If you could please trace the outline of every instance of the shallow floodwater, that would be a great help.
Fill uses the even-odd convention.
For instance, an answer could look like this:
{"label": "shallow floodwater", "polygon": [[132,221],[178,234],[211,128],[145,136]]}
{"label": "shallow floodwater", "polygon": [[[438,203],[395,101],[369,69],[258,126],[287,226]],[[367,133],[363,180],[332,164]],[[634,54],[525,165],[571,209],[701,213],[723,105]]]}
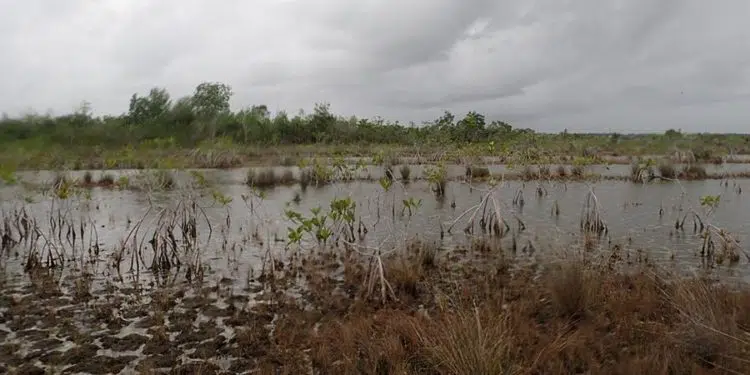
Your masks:
{"label": "shallow floodwater", "polygon": [[[293,225],[284,215],[289,210],[308,216],[316,206],[327,212],[332,199],[351,197],[356,203],[355,222],[367,230],[360,244],[385,249],[415,238],[437,244],[444,253],[470,244],[471,235],[464,232],[472,209],[480,203],[488,188],[485,184],[448,182],[445,196],[438,200],[425,180],[397,183],[386,193],[376,180],[348,182],[304,189],[298,184],[265,190],[261,199],[243,182],[248,170],[201,170],[211,187],[189,189],[191,178],[188,172],[174,172],[177,187],[171,191],[143,191],[93,188],[87,196],[76,196],[61,202],[37,191],[25,190],[22,184],[0,188],[0,204],[4,219],[23,207],[44,236],[36,241],[37,250],[48,244],[68,258],[62,269],[63,280],[33,277],[23,271],[30,244],[22,244],[0,252],[0,374],[4,363],[22,370],[25,365],[44,369],[90,373],[110,373],[113,367],[126,373],[139,373],[153,368],[168,372],[171,366],[203,363],[230,373],[246,373],[253,367],[236,334],[258,320],[271,325],[272,315],[247,313],[247,306],[255,306],[264,294],[255,279],[267,254],[289,258],[295,251],[286,248],[287,233]],[[569,249],[581,249],[579,222],[585,198],[592,188],[601,206],[600,214],[610,231],[590,252],[611,250],[616,245],[626,249],[626,255],[676,267],[685,272],[708,271],[723,279],[750,281],[750,266],[743,254],[738,264],[706,266],[699,254],[702,242],[689,219],[682,230],[675,229],[675,222],[692,209],[701,211],[700,196],[721,195],[719,206],[709,217],[709,222],[730,232],[744,245],[750,235],[750,202],[745,192],[750,191],[750,180],[741,180],[640,184],[618,181],[602,181],[594,183],[527,182],[511,181],[497,187],[491,192],[512,232],[502,240],[507,255],[529,260],[557,256]],[[196,202],[197,249],[191,253],[204,268],[206,282],[197,288],[169,288],[149,271],[154,256],[148,241],[153,238],[161,213],[182,203],[190,206]],[[93,301],[77,301],[76,286],[83,268],[91,276]],[[59,223],[61,214],[85,233],[73,242],[66,226],[56,232],[50,229]],[[49,182],[55,175],[51,172],[31,172],[20,175],[24,181]],[[630,167],[615,165],[594,172],[627,175]],[[172,278],[173,285],[186,285],[185,267]],[[360,174],[376,179],[382,176],[382,168],[369,168]],[[144,171],[112,171],[112,176],[136,176]],[[422,202],[411,216],[403,201]],[[214,191],[232,199],[226,206],[216,202]],[[464,175],[464,167],[449,167],[451,177]],[[171,302],[175,304],[161,316],[153,310]],[[316,245],[306,240],[302,251],[310,251]],[[413,166],[412,177],[421,177],[421,169]],[[497,165],[490,169],[496,174],[505,168]],[[182,254],[183,262],[193,262],[187,254]],[[71,177],[83,177],[83,171],[77,171]],[[104,172],[94,171],[95,181]],[[123,254],[120,262],[115,261],[115,254]],[[477,224],[473,232],[482,235]],[[92,250],[92,240],[100,251]]]}
{"label": "shallow floodwater", "polygon": [[[437,200],[426,181],[413,181],[405,185],[397,184],[386,194],[377,181],[356,181],[303,189],[298,184],[266,190],[264,198],[253,198],[251,189],[243,184],[247,169],[201,171],[214,188],[233,200],[225,207],[217,203],[208,189],[196,192],[202,212],[197,224],[203,259],[216,277],[240,278],[252,267],[258,268],[268,249],[281,253],[286,245],[288,229],[294,225],[283,215],[287,209],[308,216],[317,205],[327,210],[332,199],[350,196],[357,202],[356,221],[368,228],[363,242],[370,246],[381,244],[386,238],[399,239],[417,236],[424,240],[434,241],[446,249],[467,243],[466,227],[468,215],[458,221],[450,231],[451,224],[465,211],[479,203],[487,186],[449,181],[445,197]],[[579,228],[581,213],[585,197],[591,186],[601,205],[601,214],[609,229],[607,244],[640,249],[654,261],[670,261],[687,268],[700,266],[699,252],[702,241],[693,231],[692,221],[688,220],[684,230],[675,230],[675,222],[692,209],[700,210],[700,196],[721,194],[721,204],[710,217],[710,222],[733,233],[743,244],[749,233],[750,203],[741,190],[750,191],[749,180],[709,180],[674,183],[637,184],[617,181],[602,181],[594,183],[527,182],[511,181],[499,186],[493,194],[499,203],[502,215],[514,230],[518,249],[531,244],[540,257],[548,247],[560,248],[581,240]],[[184,198],[184,189],[150,193],[94,188],[87,199],[75,198],[64,203],[76,219],[94,223],[101,251],[98,257],[104,263],[129,235],[136,223],[144,217],[139,233],[147,236],[153,232],[158,210],[170,206]],[[50,198],[26,192],[18,185],[0,189],[3,208],[24,206],[44,226],[53,207]],[[17,282],[23,281],[20,258],[5,260],[6,276]],[[748,279],[750,272],[744,257],[739,265],[718,267],[720,271]],[[49,181],[53,176],[49,171],[24,174],[23,180]],[[410,217],[402,202],[409,198],[422,201],[417,213]],[[185,172],[179,172],[176,179],[178,186],[187,184],[191,177]],[[362,173],[377,179],[382,173],[382,168],[370,168]],[[115,176],[141,173],[136,171],[114,171]],[[512,204],[520,190],[524,204]],[[130,272],[130,265],[120,264],[119,272]],[[456,165],[451,174],[462,175],[463,168]],[[421,172],[412,167],[412,176],[420,176]],[[207,218],[213,229],[209,240]],[[526,227],[519,233],[519,219]],[[629,167],[614,165],[609,170]]]}

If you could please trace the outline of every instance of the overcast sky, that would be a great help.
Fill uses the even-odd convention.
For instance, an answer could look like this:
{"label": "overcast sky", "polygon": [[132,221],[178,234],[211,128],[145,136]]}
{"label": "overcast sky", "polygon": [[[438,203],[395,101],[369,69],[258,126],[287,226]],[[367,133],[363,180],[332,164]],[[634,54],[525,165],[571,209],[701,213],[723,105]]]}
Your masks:
{"label": "overcast sky", "polygon": [[188,94],[202,81],[221,81],[234,87],[233,108],[265,103],[272,110],[311,110],[315,102],[329,102],[336,114],[420,122],[434,119],[447,109],[460,116],[472,109],[514,125],[544,131],[609,131],[634,132],[667,130],[750,132],[750,0],[503,0],[178,0],[0,0],[0,78],[0,110],[13,115],[30,110],[68,113],[83,100],[90,101],[96,114],[126,112],[130,94],[147,92],[153,86],[166,87],[174,98]]}

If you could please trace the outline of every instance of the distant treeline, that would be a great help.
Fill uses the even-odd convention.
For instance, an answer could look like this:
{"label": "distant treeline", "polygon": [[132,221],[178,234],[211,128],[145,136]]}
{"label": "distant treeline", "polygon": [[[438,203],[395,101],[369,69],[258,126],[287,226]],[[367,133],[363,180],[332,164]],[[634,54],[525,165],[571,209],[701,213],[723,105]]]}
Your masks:
{"label": "distant treeline", "polygon": [[514,129],[504,122],[494,121],[487,123],[484,116],[471,111],[460,120],[447,112],[437,120],[423,125],[388,123],[380,119],[344,118],[333,114],[327,104],[316,104],[312,113],[290,115],[284,112],[272,115],[265,105],[256,105],[234,112],[228,106],[233,90],[223,83],[203,83],[197,86],[193,95],[174,100],[164,88],[154,88],[146,96],[132,95],[127,112],[119,116],[93,117],[87,103],[73,113],[59,116],[30,115],[14,118],[4,115],[0,122],[0,143],[34,139],[58,144],[123,145],[154,139],[170,139],[180,145],[188,146],[219,137],[227,137],[238,143],[262,144],[354,143],[359,142],[401,144],[440,142],[472,142],[532,132],[527,129]]}
{"label": "distant treeline", "polygon": [[[487,121],[484,115],[472,111],[459,118],[447,111],[438,119],[418,125],[412,124],[389,123],[379,119],[346,118],[334,115],[327,104],[316,104],[312,113],[299,113],[292,116],[284,112],[272,115],[265,105],[257,105],[235,112],[230,110],[231,87],[223,83],[205,82],[197,86],[192,95],[174,100],[164,88],[154,88],[145,96],[134,94],[130,99],[127,112],[119,116],[94,117],[87,103],[71,114],[56,116],[30,114],[22,117],[12,118],[4,115],[0,122],[0,143],[6,144],[15,142],[39,144],[106,146],[115,147],[157,140],[167,142],[175,146],[190,147],[207,140],[228,139],[240,144],[269,145],[326,143],[330,144],[361,143],[410,145],[415,144],[439,145],[446,143],[458,144],[496,141],[505,143],[517,139],[527,139],[535,132],[530,129],[517,129],[502,121]],[[620,134],[597,135],[570,134],[566,132],[551,136],[579,140],[593,138],[609,143],[631,138]],[[680,131],[670,130],[662,135],[648,135],[643,137],[673,139],[683,137]]]}

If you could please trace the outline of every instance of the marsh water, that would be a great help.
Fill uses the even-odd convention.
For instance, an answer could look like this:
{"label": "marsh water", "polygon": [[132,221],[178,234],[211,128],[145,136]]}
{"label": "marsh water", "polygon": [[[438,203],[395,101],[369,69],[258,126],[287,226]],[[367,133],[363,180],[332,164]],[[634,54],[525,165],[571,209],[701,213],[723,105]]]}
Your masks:
{"label": "marsh water", "polygon": [[[198,224],[201,237],[208,242],[201,244],[205,260],[217,277],[238,278],[251,267],[257,267],[268,249],[281,252],[286,244],[288,228],[295,226],[284,216],[287,209],[309,216],[312,209],[319,206],[327,210],[332,199],[349,196],[357,203],[356,220],[368,228],[364,243],[374,246],[395,233],[437,243],[444,250],[467,243],[470,236],[464,233],[468,216],[458,217],[479,203],[488,186],[482,183],[448,182],[444,198],[436,198],[427,181],[418,180],[396,185],[386,193],[377,181],[382,175],[382,168],[370,167],[360,172],[360,177],[368,179],[302,189],[298,184],[263,190],[263,198],[242,199],[252,195],[251,189],[244,183],[247,169],[200,171],[212,187],[194,192],[206,216]],[[730,231],[742,244],[750,232],[750,203],[741,192],[750,189],[750,179],[640,184],[619,181],[577,182],[504,182],[494,193],[506,221],[513,227],[523,223],[526,229],[515,236],[518,247],[531,244],[541,257],[547,247],[561,248],[580,240],[580,217],[586,195],[592,188],[601,206],[601,215],[608,227],[607,243],[642,250],[654,261],[669,261],[689,268],[700,266],[697,255],[703,241],[694,231],[690,219],[683,230],[675,230],[675,223],[692,209],[703,212],[699,198],[708,195],[721,195],[720,205],[708,218],[712,224]],[[108,251],[121,246],[136,222],[144,218],[140,233],[147,233],[155,219],[157,208],[166,207],[184,198],[184,188],[193,179],[188,172],[173,172],[177,187],[171,191],[146,192],[114,189],[93,188],[86,198],[76,198],[64,203],[76,213],[73,217],[94,223],[103,261],[109,256]],[[23,206],[37,219],[49,217],[51,198],[25,191],[21,185],[0,189],[4,209]],[[592,172],[613,176],[627,176],[629,165],[593,166]],[[5,264],[7,281],[24,282],[20,263],[9,259]],[[39,171],[20,175],[22,181],[49,182],[56,176],[53,172]],[[744,258],[737,266],[717,268],[735,277],[748,278],[750,273]],[[743,171],[743,164],[729,164],[722,166],[706,166],[710,173]],[[109,172],[94,171],[94,180],[104,173],[134,176],[144,171],[121,170]],[[409,198],[420,201],[420,206],[411,216],[402,201]],[[464,167],[449,165],[448,178],[464,175]],[[226,207],[216,202],[213,190],[233,200]],[[411,166],[412,176],[422,176],[424,166]],[[490,167],[493,174],[508,171],[504,165]],[[298,175],[298,168],[278,167],[277,174],[289,169]],[[76,171],[70,177],[81,178],[86,171]],[[521,191],[524,203],[512,202]],[[206,220],[213,224],[210,240]]]}
{"label": "marsh water", "polygon": [[[92,188],[87,194],[61,201],[19,184],[0,188],[4,216],[22,207],[37,221],[41,232],[48,233],[50,217],[62,212],[78,224],[87,223],[86,235],[66,251],[77,251],[78,260],[62,266],[62,272],[77,277],[75,271],[86,264],[93,279],[92,294],[105,294],[110,287],[132,288],[132,283],[152,286],[148,253],[135,278],[130,257],[119,263],[112,261],[115,253],[129,245],[135,227],[142,222],[138,230],[142,246],[154,232],[160,209],[183,202],[189,190],[201,212],[197,221],[200,263],[205,265],[208,284],[222,282],[248,303],[253,294],[247,292],[248,279],[258,272],[268,252],[283,256],[291,251],[286,249],[288,228],[295,226],[284,215],[289,210],[308,216],[316,206],[327,211],[333,199],[351,197],[356,203],[355,221],[368,229],[361,243],[374,248],[414,238],[433,243],[446,253],[470,243],[472,235],[464,232],[469,217],[461,214],[477,206],[489,187],[482,183],[448,182],[444,197],[437,199],[428,182],[422,179],[395,184],[387,193],[377,180],[383,175],[382,168],[372,167],[360,173],[361,180],[304,188],[297,184],[265,190],[260,198],[244,182],[248,169],[200,171],[210,188],[189,188],[194,178],[189,172],[174,172],[176,188],[165,191],[151,191]],[[730,232],[743,245],[750,236],[750,201],[743,191],[750,192],[750,180],[731,179],[682,182],[637,183],[609,180],[593,182],[532,182],[508,181],[492,190],[501,214],[512,229],[503,242],[508,255],[529,260],[562,254],[567,248],[581,248],[580,218],[587,194],[592,190],[601,206],[600,215],[608,227],[608,234],[590,251],[607,250],[618,244],[634,256],[657,264],[672,265],[685,272],[710,272],[720,278],[750,281],[750,267],[743,253],[739,262],[707,265],[699,254],[703,241],[689,220],[681,231],[674,227],[691,209],[701,212],[705,220]],[[70,353],[72,348],[86,348],[52,324],[32,322],[26,323],[10,313],[21,302],[32,295],[27,286],[32,282],[24,269],[24,247],[20,245],[1,254],[2,275],[0,313],[0,348],[19,351],[1,359],[34,363],[43,368],[54,362],[69,370],[76,364],[73,359],[42,357],[51,353]],[[121,340],[138,339],[118,350],[99,337],[89,354],[110,362],[118,358],[118,368],[135,371],[142,358],[166,358],[164,353],[149,351],[146,329],[137,327],[145,318],[127,316],[125,307],[116,307],[122,322],[103,330],[96,323],[85,329],[78,323],[79,330],[92,338],[106,334]],[[235,332],[219,318],[215,327],[204,328],[209,316],[199,312],[194,328],[204,344],[221,334],[229,344]],[[617,177],[629,174],[629,165],[593,166],[592,172]],[[40,171],[19,174],[22,181],[44,183],[53,180],[55,172]],[[181,343],[181,352],[169,354],[173,362],[188,363],[197,343]],[[709,195],[722,196],[716,210],[706,215],[699,198]],[[746,165],[707,166],[710,173],[747,171]],[[228,316],[228,299],[213,292],[210,302]],[[105,173],[135,177],[144,171],[92,171],[95,180]],[[410,216],[403,202],[411,198],[420,204]],[[72,304],[70,298],[50,310],[55,316]],[[449,166],[449,177],[463,176],[463,166]],[[32,346],[46,338],[54,337],[54,343],[37,350]],[[425,167],[411,166],[411,176],[421,177]],[[211,362],[231,372],[229,359]],[[217,201],[215,191],[232,200],[226,206]],[[95,239],[100,251],[88,252],[89,238]],[[505,166],[491,166],[492,174],[507,171]],[[298,175],[297,167],[278,168],[277,173],[289,170]],[[75,306],[75,314],[83,314],[89,307]],[[86,171],[75,171],[70,177],[81,178]],[[170,315],[171,325],[182,315]],[[65,241],[59,241],[58,248],[66,249]],[[151,367],[166,368],[172,365],[156,364]],[[140,313],[147,317],[148,303]],[[193,297],[181,297],[180,304]],[[314,244],[304,243],[308,251]],[[77,370],[97,373],[89,368]],[[184,282],[184,274],[177,281]]]}

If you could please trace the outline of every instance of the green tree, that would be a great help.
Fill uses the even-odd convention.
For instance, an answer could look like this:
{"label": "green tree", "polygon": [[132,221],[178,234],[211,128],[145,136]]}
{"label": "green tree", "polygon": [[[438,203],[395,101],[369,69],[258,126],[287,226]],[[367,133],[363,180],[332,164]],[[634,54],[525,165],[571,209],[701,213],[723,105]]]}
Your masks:
{"label": "green tree", "polygon": [[309,120],[309,126],[311,138],[315,142],[322,142],[330,140],[328,137],[336,122],[336,117],[330,112],[330,104],[326,103],[316,103],[313,113]]}
{"label": "green tree", "polygon": [[485,117],[477,112],[471,111],[461,120],[456,125],[456,130],[455,139],[470,142],[476,142],[485,136]]}
{"label": "green tree", "polygon": [[229,102],[233,93],[230,86],[222,83],[214,82],[203,82],[197,86],[193,95],[191,102],[195,111],[195,115],[197,116],[203,131],[208,133],[208,136],[213,139],[216,135],[217,129],[217,120],[220,115],[228,113],[230,109]]}
{"label": "green tree", "polygon": [[151,125],[156,122],[165,120],[166,115],[170,112],[171,106],[171,99],[170,95],[166,89],[155,87],[150,90],[148,96],[140,98],[137,94],[133,94],[130,100],[128,114],[126,115],[127,123],[130,125],[142,126]]}
{"label": "green tree", "polygon": [[230,86],[222,83],[208,82],[203,82],[197,86],[192,98],[192,103],[196,111],[197,116],[203,119],[210,119],[215,117],[224,112],[228,112],[230,108],[229,102],[233,93]]}

